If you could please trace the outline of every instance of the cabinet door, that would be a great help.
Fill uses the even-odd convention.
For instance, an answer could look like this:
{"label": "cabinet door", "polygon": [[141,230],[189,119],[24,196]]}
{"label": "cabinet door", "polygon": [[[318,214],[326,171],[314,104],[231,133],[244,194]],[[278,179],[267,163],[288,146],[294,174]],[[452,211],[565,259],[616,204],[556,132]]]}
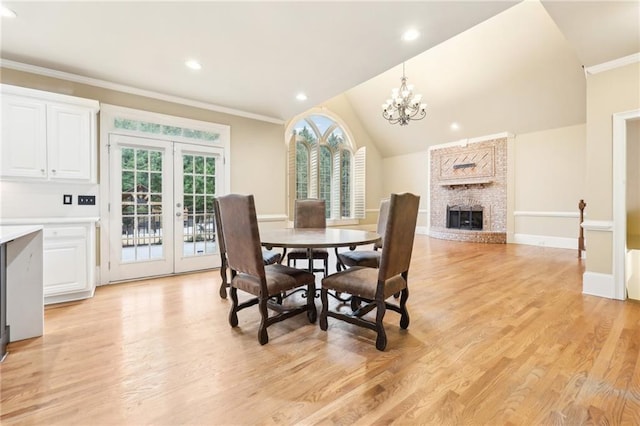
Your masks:
{"label": "cabinet door", "polygon": [[93,138],[89,137],[92,133],[91,122],[93,112],[85,108],[70,105],[49,103],[47,107],[48,174],[50,179],[67,179],[90,180],[92,163],[91,158]]}
{"label": "cabinet door", "polygon": [[46,106],[45,102],[18,96],[2,94],[2,142],[0,146],[1,168],[0,172],[2,176],[38,178],[46,178],[47,174],[46,157],[47,153],[46,140]]}
{"label": "cabinet door", "polygon": [[88,230],[86,226],[56,226],[54,227],[45,227],[44,233],[43,262],[44,297],[84,291],[91,289],[88,271]]}

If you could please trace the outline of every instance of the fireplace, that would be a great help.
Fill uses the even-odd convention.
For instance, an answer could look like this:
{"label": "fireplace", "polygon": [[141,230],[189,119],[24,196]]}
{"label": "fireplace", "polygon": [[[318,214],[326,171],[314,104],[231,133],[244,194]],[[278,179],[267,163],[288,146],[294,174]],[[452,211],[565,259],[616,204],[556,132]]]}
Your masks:
{"label": "fireplace", "polygon": [[450,229],[483,230],[483,206],[465,206],[455,205],[453,206],[447,206],[446,227]]}

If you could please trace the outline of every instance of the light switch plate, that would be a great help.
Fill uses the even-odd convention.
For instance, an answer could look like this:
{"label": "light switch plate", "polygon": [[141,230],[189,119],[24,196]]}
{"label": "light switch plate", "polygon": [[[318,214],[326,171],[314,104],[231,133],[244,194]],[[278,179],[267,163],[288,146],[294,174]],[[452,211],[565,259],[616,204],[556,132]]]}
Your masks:
{"label": "light switch plate", "polygon": [[72,203],[73,196],[69,194],[64,194],[63,197],[63,204],[67,205],[71,205]]}

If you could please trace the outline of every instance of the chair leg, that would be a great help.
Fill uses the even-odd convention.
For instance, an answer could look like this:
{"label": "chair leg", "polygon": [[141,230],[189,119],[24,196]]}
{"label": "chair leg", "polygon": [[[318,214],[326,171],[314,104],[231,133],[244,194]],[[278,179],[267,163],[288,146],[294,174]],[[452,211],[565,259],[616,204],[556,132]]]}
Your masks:
{"label": "chair leg", "polygon": [[328,327],[327,317],[328,315],[328,291],[322,287],[320,295],[321,296],[322,308],[319,323],[321,330],[326,331]]}
{"label": "chair leg", "polygon": [[314,323],[317,318],[317,310],[315,304],[315,284],[312,282],[307,285],[307,316],[310,322],[310,323]]}
{"label": "chair leg", "polygon": [[229,316],[229,323],[232,327],[236,327],[238,324],[238,320],[237,313],[238,309],[238,304],[237,289],[234,287],[230,287],[230,295],[232,303],[232,304]]}
{"label": "chair leg", "polygon": [[227,270],[226,260],[223,259],[221,263],[220,272],[222,282],[221,283],[219,291],[219,294],[221,298],[226,299],[227,297],[227,287],[229,287],[227,280],[227,274],[226,270]]}
{"label": "chair leg", "polygon": [[328,256],[324,261],[324,277],[327,277],[329,275],[328,264]]}
{"label": "chair leg", "polygon": [[376,311],[377,309],[376,318],[376,332],[377,330],[376,348],[382,352],[386,348],[387,340],[386,335],[383,324],[383,320],[386,310],[386,306],[384,301],[376,301]]}
{"label": "chair leg", "polygon": [[355,296],[351,296],[350,303],[351,310],[355,312],[360,306],[360,300]]}
{"label": "chair leg", "polygon": [[260,344],[262,345],[267,344],[269,339],[267,331],[268,321],[268,317],[267,304],[268,298],[263,298],[261,297],[259,301],[259,309],[261,316],[261,320],[258,332],[258,339]]}
{"label": "chair leg", "polygon": [[409,325],[410,321],[409,314],[406,307],[406,303],[408,299],[409,293],[408,288],[406,288],[401,291],[400,305],[401,315],[400,325],[401,329],[407,329]]}

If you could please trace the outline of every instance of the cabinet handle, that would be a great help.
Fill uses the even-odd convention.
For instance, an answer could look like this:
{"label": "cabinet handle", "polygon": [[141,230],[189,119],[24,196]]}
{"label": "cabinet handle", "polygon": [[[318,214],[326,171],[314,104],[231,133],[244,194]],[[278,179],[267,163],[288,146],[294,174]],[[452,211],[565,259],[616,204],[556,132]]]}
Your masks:
{"label": "cabinet handle", "polygon": [[54,173],[55,175],[56,171],[55,169],[54,169],[52,169],[52,173]]}
{"label": "cabinet handle", "polygon": [[41,169],[41,174],[44,174],[45,172],[45,170],[43,169]]}
{"label": "cabinet handle", "polygon": [[176,212],[176,217],[180,217],[182,215],[181,212]]}

